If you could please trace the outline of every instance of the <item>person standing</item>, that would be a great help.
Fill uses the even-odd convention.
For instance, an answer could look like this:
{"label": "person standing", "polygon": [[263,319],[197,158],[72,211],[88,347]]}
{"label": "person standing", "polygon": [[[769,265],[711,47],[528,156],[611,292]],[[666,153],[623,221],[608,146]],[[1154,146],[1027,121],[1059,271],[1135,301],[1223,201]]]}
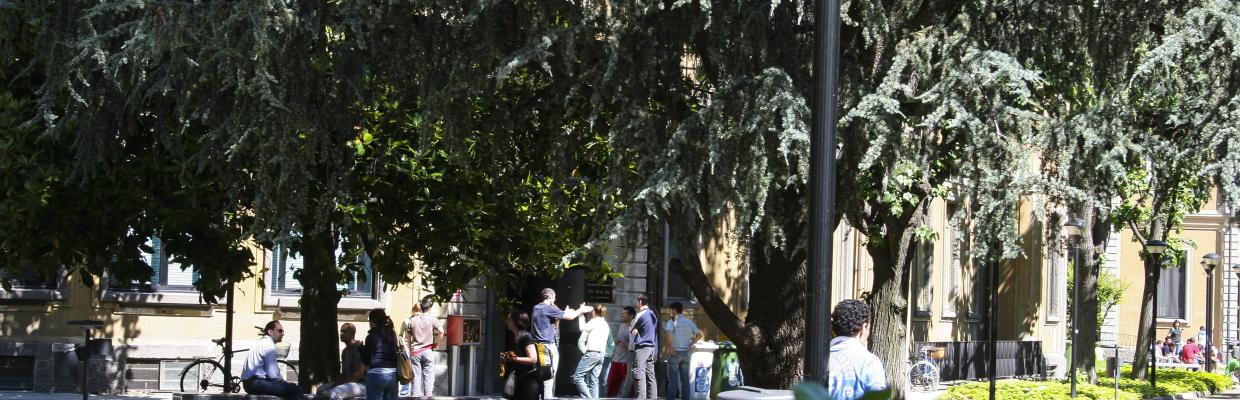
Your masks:
{"label": "person standing", "polygon": [[559,357],[558,342],[558,321],[563,320],[573,320],[592,309],[584,303],[577,309],[567,308],[563,311],[554,304],[556,297],[554,289],[544,288],[541,292],[542,302],[533,306],[532,319],[532,328],[531,335],[536,342],[544,344],[549,353],[551,372],[551,377],[544,381],[543,393],[545,398],[554,398],[555,377],[558,370]]}
{"label": "person standing", "polygon": [[356,340],[356,327],[350,323],[344,323],[341,327],[340,332],[341,342],[345,344],[341,354],[341,375],[334,381],[323,385],[318,388],[318,398],[324,398],[330,400],[341,400],[355,398],[364,398],[366,393],[365,388],[362,382],[366,373],[366,366],[361,360],[360,352],[361,342]]}
{"label": "person standing", "polygon": [[857,400],[867,393],[885,390],[887,386],[885,374],[881,361],[867,349],[865,344],[868,340],[871,328],[869,306],[860,301],[849,299],[837,304],[832,314],[832,329],[835,336],[830,345],[828,397],[833,400]]}
{"label": "person standing", "polygon": [[582,356],[573,375],[573,380],[582,398],[599,398],[599,380],[605,351],[610,340],[610,328],[605,319],[607,310],[604,305],[600,304],[594,307],[588,322],[583,323],[581,329],[581,339],[579,343],[582,352]]}
{"label": "person standing", "polygon": [[241,375],[242,385],[246,393],[256,395],[268,395],[275,396],[285,399],[302,399],[303,395],[297,385],[285,380],[277,363],[275,344],[281,341],[284,335],[282,324],[277,320],[272,320],[265,325],[264,334],[247,354],[243,364],[243,370]]}
{"label": "person standing", "polygon": [[621,317],[622,326],[618,329],[614,342],[614,351],[609,372],[607,372],[607,397],[631,397],[631,392],[633,375],[628,372],[633,359],[633,352],[631,346],[631,324],[636,313],[636,309],[632,306],[624,306]]}
{"label": "person standing", "polygon": [[646,295],[639,295],[635,302],[638,311],[630,328],[631,343],[634,353],[634,362],[633,373],[636,386],[636,398],[643,399],[654,399],[658,398],[655,371],[655,364],[657,356],[658,343],[657,336],[658,318],[655,312],[648,307],[648,301]]}
{"label": "person standing", "polygon": [[693,321],[683,315],[683,305],[677,301],[669,305],[669,320],[665,322],[664,328],[665,336],[664,354],[668,362],[668,368],[667,399],[673,399],[690,400],[692,388],[690,381],[690,352],[693,345],[704,337],[702,333]]}
{"label": "person standing", "polygon": [[514,349],[500,355],[506,367],[503,376],[506,387],[508,379],[513,382],[511,393],[507,393],[505,397],[514,400],[540,400],[543,391],[542,387],[543,383],[539,376],[538,372],[535,342],[530,331],[530,316],[526,312],[517,310],[510,313],[505,321],[506,327],[513,336]]}
{"label": "person standing", "polygon": [[1178,320],[1174,320],[1171,327],[1168,332],[1171,339],[1175,346],[1175,351],[1178,352],[1182,345],[1182,341],[1183,331]]}
{"label": "person standing", "polygon": [[370,329],[360,352],[362,361],[369,368],[364,378],[367,400],[397,400],[399,387],[396,375],[398,344],[393,322],[383,309],[377,308],[370,311],[368,317]]}
{"label": "person standing", "polygon": [[433,369],[435,361],[435,345],[437,341],[443,334],[442,324],[430,312],[435,303],[428,297],[413,306],[413,315],[405,321],[402,327],[402,332],[409,351],[414,374],[411,384],[410,396],[428,400],[432,397],[435,377]]}

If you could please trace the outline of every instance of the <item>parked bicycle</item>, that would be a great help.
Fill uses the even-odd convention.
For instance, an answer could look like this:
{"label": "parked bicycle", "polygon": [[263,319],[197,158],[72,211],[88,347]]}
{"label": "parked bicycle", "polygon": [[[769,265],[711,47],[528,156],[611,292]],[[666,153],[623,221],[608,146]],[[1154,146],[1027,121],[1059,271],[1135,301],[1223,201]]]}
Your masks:
{"label": "parked bicycle", "polygon": [[940,360],[944,357],[945,349],[937,347],[923,346],[919,351],[915,361],[909,371],[908,380],[910,388],[915,391],[926,392],[931,392],[938,389],[940,378],[940,372],[936,360]]}
{"label": "parked bicycle", "polygon": [[[183,369],[180,375],[180,386],[181,392],[210,394],[231,393],[239,393],[241,389],[241,381],[239,376],[233,376],[231,372],[224,369],[222,362],[226,356],[245,352],[250,349],[233,350],[228,354],[224,354],[224,345],[227,339],[222,338],[210,340],[221,348],[221,355],[218,359],[200,358],[193,361]],[[297,371],[294,365],[285,360],[287,356],[287,348],[283,351],[277,346],[277,362],[284,376],[296,376]],[[263,335],[263,328],[255,326],[259,331],[259,335]]]}

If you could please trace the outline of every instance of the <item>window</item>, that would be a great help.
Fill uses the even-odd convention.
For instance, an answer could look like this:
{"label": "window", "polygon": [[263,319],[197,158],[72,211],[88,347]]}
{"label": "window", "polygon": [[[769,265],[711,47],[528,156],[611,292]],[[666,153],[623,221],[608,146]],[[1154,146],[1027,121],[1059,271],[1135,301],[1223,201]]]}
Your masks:
{"label": "window", "polygon": [[[296,277],[297,271],[304,269],[304,259],[302,255],[288,251],[285,247],[277,246],[273,253],[271,269],[271,279],[273,291],[280,295],[300,295],[302,287]],[[347,290],[345,297],[374,299],[377,291],[377,284],[369,257],[362,256],[363,269],[356,275],[347,281],[349,282],[336,286],[340,290]],[[337,258],[344,254],[339,250],[337,250]]]}
{"label": "window", "polygon": [[194,291],[193,285],[199,278],[199,274],[192,268],[187,268],[180,263],[172,262],[170,257],[164,249],[162,241],[157,237],[152,237],[147,240],[146,245],[151,248],[150,252],[142,251],[142,256],[152,270],[152,275],[148,281],[137,281],[126,283],[110,280],[109,290],[136,292],[174,291]]}
{"label": "window", "polygon": [[972,295],[968,303],[968,317],[974,319],[981,317],[983,308],[988,304],[990,296],[990,273],[989,269],[991,266],[989,262],[981,262],[975,259],[972,265]]}
{"label": "window", "polygon": [[949,318],[955,317],[957,312],[957,305],[960,300],[960,284],[963,278],[964,268],[962,253],[962,241],[954,222],[958,215],[959,203],[949,201],[946,205],[946,216],[948,224],[944,231],[944,244],[948,249],[946,256],[947,273],[945,273],[943,311],[943,316]]}
{"label": "window", "polygon": [[1187,269],[1182,260],[1179,266],[1165,267],[1161,269],[1157,292],[1157,319],[1186,319]]}
{"label": "window", "polygon": [[[675,268],[668,268],[669,270],[664,276],[666,280],[666,292],[664,293],[667,304],[678,301],[687,306],[691,303],[696,303],[696,299],[688,285],[685,281],[679,274],[672,272]],[[669,263],[678,264],[683,263],[680,258],[672,258]]]}
{"label": "window", "polygon": [[914,238],[912,242],[911,262],[909,264],[911,269],[910,273],[914,281],[914,292],[913,296],[915,316],[922,317],[928,317],[931,313],[930,309],[933,299],[932,272],[932,263],[934,254],[932,241]]}
{"label": "window", "polygon": [[59,285],[59,279],[46,277],[32,270],[25,270],[19,273],[13,273],[6,270],[0,270],[0,280],[7,280],[11,285],[14,290],[20,289],[37,290],[56,290]]}

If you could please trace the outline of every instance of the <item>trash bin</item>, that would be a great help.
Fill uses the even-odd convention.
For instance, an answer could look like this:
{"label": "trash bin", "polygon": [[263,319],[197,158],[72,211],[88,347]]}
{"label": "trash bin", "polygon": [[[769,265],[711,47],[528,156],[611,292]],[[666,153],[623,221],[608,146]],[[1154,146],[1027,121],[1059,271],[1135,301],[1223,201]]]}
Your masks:
{"label": "trash bin", "polygon": [[743,375],[740,366],[738,354],[734,345],[730,342],[725,341],[717,343],[718,348],[715,350],[712,365],[712,371],[710,383],[710,397],[715,398],[719,393],[735,389],[743,385]]}
{"label": "trash bin", "polygon": [[712,372],[714,353],[719,346],[712,342],[703,341],[694,344],[690,357],[689,364],[691,384],[690,391],[690,398],[696,400],[707,400],[711,398],[712,380]]}
{"label": "trash bin", "polygon": [[1117,376],[1121,364],[1117,356],[1110,356],[1105,358],[1105,377],[1113,377]]}
{"label": "trash bin", "polygon": [[793,390],[764,389],[745,386],[741,386],[733,390],[722,392],[718,394],[718,400],[747,400],[751,399],[770,400],[791,400],[795,398]]}

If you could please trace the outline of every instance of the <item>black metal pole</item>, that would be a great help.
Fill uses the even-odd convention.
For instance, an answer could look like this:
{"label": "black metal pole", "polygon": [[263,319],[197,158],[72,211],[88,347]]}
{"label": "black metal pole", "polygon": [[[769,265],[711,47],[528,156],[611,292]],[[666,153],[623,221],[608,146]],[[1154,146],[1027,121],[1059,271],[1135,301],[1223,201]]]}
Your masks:
{"label": "black metal pole", "polygon": [[[1152,296],[1151,312],[1150,315],[1151,319],[1149,329],[1150,345],[1150,382],[1151,388],[1156,388],[1156,373],[1157,353],[1153,344],[1157,336],[1157,319],[1158,291],[1154,290]],[[1152,261],[1156,267],[1157,274],[1161,274],[1161,254],[1155,254]],[[1152,279],[1159,280],[1160,275],[1155,275]]]}
{"label": "black metal pole", "polygon": [[1212,303],[1213,291],[1213,278],[1212,273],[1207,273],[1206,304],[1206,339],[1204,344],[1205,346],[1205,368],[1206,372],[1212,372],[1212,366],[1211,349],[1213,340],[1212,329],[1212,319],[1213,307]]}
{"label": "black metal pole", "polygon": [[81,356],[80,365],[81,363],[81,394],[83,400],[88,400],[88,388],[89,360],[91,357],[89,344],[90,336],[90,328],[86,327],[83,327],[84,337],[83,347],[84,351],[80,352]]}
{"label": "black metal pole", "polygon": [[[226,304],[225,335],[223,365],[225,376],[229,381],[225,383],[225,388],[229,388],[232,386],[231,378],[233,375],[231,366],[233,335],[234,294],[234,284],[230,282],[227,286]],[[231,388],[233,390],[237,390],[237,388]]]}
{"label": "black metal pole", "polygon": [[1073,347],[1071,353],[1071,358],[1069,367],[1070,381],[1070,398],[1076,398],[1077,394],[1077,376],[1076,376],[1079,345],[1079,331],[1078,327],[1079,315],[1079,303],[1080,279],[1079,239],[1073,239],[1073,256],[1072,261],[1073,265],[1072,269],[1073,273],[1073,292],[1072,317],[1071,321],[1072,327],[1072,335]]}
{"label": "black metal pole", "polygon": [[997,327],[998,319],[997,315],[998,307],[998,292],[997,288],[999,281],[998,262],[990,262],[990,288],[989,329],[989,400],[995,400],[996,396],[997,362]]}
{"label": "black metal pole", "polygon": [[835,154],[836,142],[838,68],[839,56],[840,5],[839,0],[819,0],[816,5],[815,26],[814,101],[811,145],[809,258],[810,296],[808,307],[809,319],[806,352],[806,379],[826,385],[829,381],[829,367],[831,284],[835,178],[836,170]]}

